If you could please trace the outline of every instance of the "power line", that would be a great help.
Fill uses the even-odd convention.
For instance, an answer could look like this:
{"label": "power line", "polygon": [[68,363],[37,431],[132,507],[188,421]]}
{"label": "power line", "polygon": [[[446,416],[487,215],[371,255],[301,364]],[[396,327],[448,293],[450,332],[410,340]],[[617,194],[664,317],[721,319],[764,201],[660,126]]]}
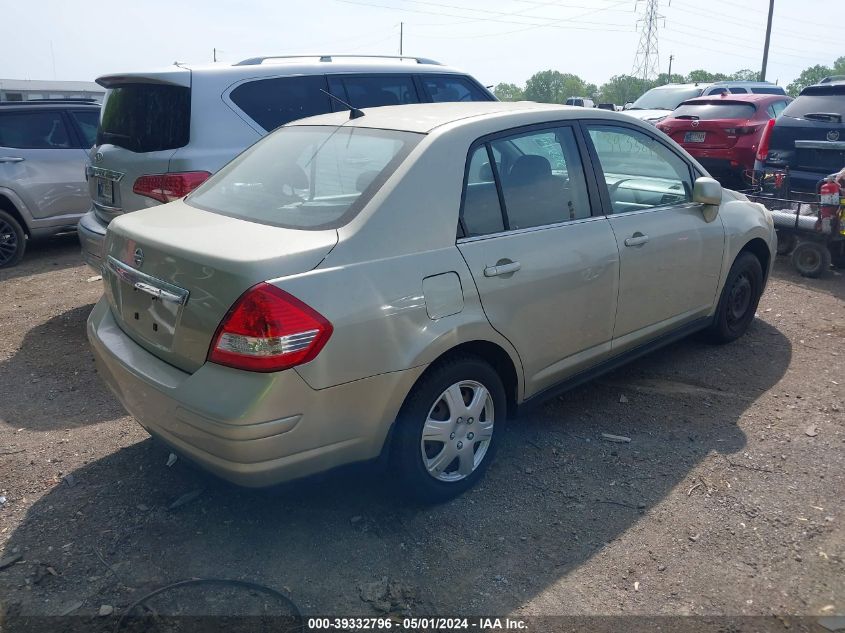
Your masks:
{"label": "power line", "polygon": [[[572,16],[567,18],[563,18],[545,22],[518,22],[510,20],[488,17],[473,18],[473,20],[522,26],[526,28],[506,33],[489,35],[502,35],[523,30],[548,27],[566,30],[598,31],[607,32],[627,32],[629,29],[617,29],[609,28],[601,23],[596,23],[596,28],[574,26],[560,24],[577,18],[581,16]],[[431,11],[402,7],[389,6],[361,0],[335,0],[342,3],[397,11],[439,16],[444,17],[466,18],[470,16],[445,13],[441,11]],[[622,0],[611,6],[618,6],[630,0]],[[589,13],[599,12],[605,9],[598,9]],[[614,26],[625,26],[623,25],[610,25]]]}
{"label": "power line", "polygon": [[641,78],[645,81],[656,78],[659,73],[659,63],[657,22],[665,17],[658,13],[658,0],[647,0],[645,17],[638,21],[642,26],[638,47],[633,66],[632,75]]}

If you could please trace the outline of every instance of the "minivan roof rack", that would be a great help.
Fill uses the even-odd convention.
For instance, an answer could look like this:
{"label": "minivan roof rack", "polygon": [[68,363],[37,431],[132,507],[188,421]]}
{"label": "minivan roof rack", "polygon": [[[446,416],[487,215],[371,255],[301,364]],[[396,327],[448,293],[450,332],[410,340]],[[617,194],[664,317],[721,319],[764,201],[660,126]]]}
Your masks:
{"label": "minivan roof rack", "polygon": [[266,60],[281,59],[291,59],[315,57],[321,62],[332,62],[334,58],[364,58],[408,60],[412,60],[419,64],[444,65],[439,62],[431,59],[413,56],[395,55],[378,55],[356,54],[324,55],[301,55],[281,55],[265,56],[249,58],[233,64],[235,66],[260,65]]}
{"label": "minivan roof rack", "polygon": [[43,98],[39,99],[35,99],[16,101],[0,101],[0,105],[7,106],[35,105],[56,104],[85,104],[100,105],[97,100],[92,98],[88,99],[84,98]]}

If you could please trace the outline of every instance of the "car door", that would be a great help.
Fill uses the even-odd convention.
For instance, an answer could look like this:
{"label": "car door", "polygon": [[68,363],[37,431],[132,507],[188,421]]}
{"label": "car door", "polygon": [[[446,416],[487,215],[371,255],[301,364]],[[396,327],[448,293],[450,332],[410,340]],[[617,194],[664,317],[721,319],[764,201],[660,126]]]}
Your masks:
{"label": "car door", "polygon": [[61,110],[40,105],[38,109],[0,112],[0,185],[11,188],[23,201],[35,219],[40,219],[85,212],[90,204],[84,175],[85,153],[71,133]]}
{"label": "car door", "polygon": [[485,313],[493,327],[506,337],[519,353],[525,374],[526,396],[530,396],[609,355],[615,315],[618,277],[618,250],[609,222],[601,213],[595,186],[582,161],[576,127],[559,124],[481,139],[472,146],[468,159],[458,245],[476,284]]}
{"label": "car door", "polygon": [[599,182],[620,254],[620,277],[618,310],[614,331],[614,353],[636,345],[682,324],[707,315],[714,303],[722,265],[725,236],[724,227],[719,216],[712,222],[705,221],[701,205],[692,202],[693,181],[691,168],[687,161],[649,132],[625,124],[607,122],[586,125],[587,137],[600,177]]}

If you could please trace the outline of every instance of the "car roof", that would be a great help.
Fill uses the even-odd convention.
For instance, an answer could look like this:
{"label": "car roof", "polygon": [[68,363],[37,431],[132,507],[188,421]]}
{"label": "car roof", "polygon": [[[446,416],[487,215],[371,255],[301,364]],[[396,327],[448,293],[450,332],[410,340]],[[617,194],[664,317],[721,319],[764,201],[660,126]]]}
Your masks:
{"label": "car roof", "polygon": [[266,76],[305,75],[346,73],[369,74],[425,74],[430,73],[467,75],[464,71],[425,58],[381,56],[312,55],[250,58],[233,64],[220,62],[207,64],[193,64],[177,63],[169,67],[124,73],[112,73],[98,77],[95,82],[108,89],[122,83],[151,81],[157,83],[190,86],[192,77],[204,77],[235,81],[246,78],[256,78]]}
{"label": "car roof", "polygon": [[623,122],[630,123],[632,119],[626,115],[605,110],[585,109],[581,107],[529,102],[497,102],[472,102],[426,103],[379,107],[362,109],[364,116],[352,120],[348,111],[330,113],[302,119],[289,123],[285,127],[308,125],[338,126],[342,125],[367,128],[399,130],[420,133],[428,133],[439,127],[472,119],[502,117],[513,120],[508,124],[519,125],[520,115],[535,113],[549,113],[549,119],[556,120],[595,118],[615,118]]}
{"label": "car roof", "polygon": [[5,111],[19,109],[38,109],[65,108],[81,109],[89,108],[98,110],[101,108],[101,104],[97,102],[88,100],[58,99],[44,99],[42,100],[20,101],[8,101],[0,102],[0,111]]}
{"label": "car roof", "polygon": [[718,103],[722,102],[729,103],[735,103],[740,102],[756,104],[772,101],[780,101],[788,98],[787,95],[778,94],[748,93],[723,93],[720,95],[711,95],[693,98],[684,101],[681,105],[707,103]]}

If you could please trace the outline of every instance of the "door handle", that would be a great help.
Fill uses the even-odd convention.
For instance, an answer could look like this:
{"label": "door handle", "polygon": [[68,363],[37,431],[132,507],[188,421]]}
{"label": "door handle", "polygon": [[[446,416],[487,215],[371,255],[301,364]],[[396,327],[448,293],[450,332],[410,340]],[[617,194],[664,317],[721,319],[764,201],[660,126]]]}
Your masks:
{"label": "door handle", "polygon": [[489,266],[484,269],[484,273],[485,277],[491,277],[504,275],[514,273],[521,269],[521,265],[518,261],[513,261],[508,263],[498,264],[494,266]]}
{"label": "door handle", "polygon": [[641,246],[649,241],[649,237],[638,232],[632,236],[624,240],[625,247],[630,247]]}
{"label": "door handle", "polygon": [[4,156],[0,156],[0,163],[19,163],[24,161],[25,159],[21,157]]}

